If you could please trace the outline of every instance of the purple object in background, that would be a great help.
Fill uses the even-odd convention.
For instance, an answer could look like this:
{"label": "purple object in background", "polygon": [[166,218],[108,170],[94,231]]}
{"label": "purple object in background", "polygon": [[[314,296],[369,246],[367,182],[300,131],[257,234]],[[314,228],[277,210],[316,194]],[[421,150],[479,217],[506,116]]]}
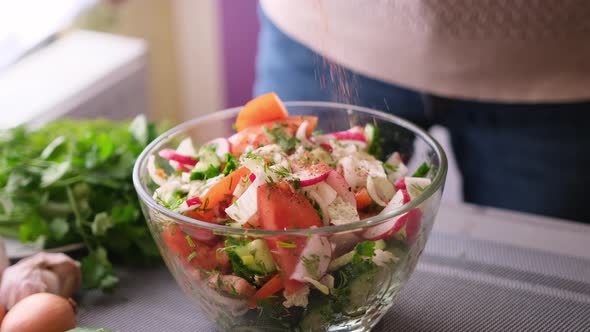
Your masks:
{"label": "purple object in background", "polygon": [[252,98],[252,91],[255,74],[255,60],[257,45],[257,38],[259,26],[257,14],[257,0],[223,0],[219,2],[220,6],[222,43],[223,68],[225,89],[225,107],[229,107],[242,105]]}

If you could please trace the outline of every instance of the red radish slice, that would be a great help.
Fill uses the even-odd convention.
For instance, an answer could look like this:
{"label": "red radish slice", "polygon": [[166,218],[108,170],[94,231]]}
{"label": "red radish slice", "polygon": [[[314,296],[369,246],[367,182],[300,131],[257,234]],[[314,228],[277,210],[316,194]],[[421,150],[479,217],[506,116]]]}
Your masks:
{"label": "red radish slice", "polygon": [[405,189],[401,189],[400,192],[402,193],[403,197],[403,204],[405,204],[411,201],[411,198],[409,194]]}
{"label": "red radish slice", "polygon": [[289,279],[304,282],[306,277],[307,278],[318,280],[325,274],[332,257],[332,249],[330,243],[327,238],[317,235],[312,235],[307,242],[306,246],[301,253],[299,262],[297,264],[293,273]]}
{"label": "red radish slice", "polygon": [[323,181],[328,177],[328,173],[332,171],[327,165],[323,164],[317,164],[303,169],[292,175],[299,179],[301,187],[305,187],[313,185]]}
{"label": "red radish slice", "polygon": [[187,203],[188,207],[192,207],[193,206],[202,204],[202,202],[200,198],[198,197],[194,197],[186,200],[186,205]]}
{"label": "red radish slice", "polygon": [[231,153],[231,145],[228,139],[222,137],[211,140],[205,145],[212,145],[216,147],[216,151],[215,151],[218,157],[223,160],[225,159],[225,154],[227,153]]}
{"label": "red radish slice", "polygon": [[356,207],[356,200],[354,194],[351,189],[349,185],[342,175],[332,169],[328,174],[325,180],[327,184],[331,186],[342,199],[346,202]]}
{"label": "red radish slice", "polygon": [[395,189],[398,190],[404,190],[406,189],[406,185],[405,180],[404,178],[400,178],[395,181]]}
{"label": "red radish slice", "polygon": [[181,227],[182,231],[186,234],[191,236],[190,237],[196,240],[210,244],[217,242],[218,238],[211,230],[201,228],[193,227]]}
{"label": "red radish slice", "polygon": [[321,148],[322,148],[326,151],[330,153],[332,153],[333,149],[332,146],[327,143],[321,143],[319,144]]}
{"label": "red radish slice", "polygon": [[172,149],[167,148],[159,151],[159,156],[165,159],[178,162],[179,163],[193,166],[197,164],[197,160],[196,160],[191,157],[179,154],[176,151]]}
{"label": "red radish slice", "polygon": [[419,208],[415,208],[411,210],[406,214],[407,219],[406,224],[406,240],[408,244],[413,244],[418,237],[421,228],[422,212]]}
{"label": "red radish slice", "polygon": [[[373,240],[386,239],[392,236],[396,233],[402,228],[404,220],[400,216],[396,216],[391,218],[384,222],[378,225],[368,228],[364,233],[363,231],[362,237],[369,240]],[[381,213],[383,214],[402,206],[404,203],[404,197],[403,190],[398,190],[394,196]]]}
{"label": "red radish slice", "polygon": [[[189,172],[192,170],[185,165],[187,164],[183,164],[174,162],[176,165],[175,170],[178,171],[185,172]],[[172,164],[172,161],[171,162]]]}
{"label": "red radish slice", "polygon": [[339,140],[347,140],[356,141],[367,142],[367,140],[364,134],[360,132],[354,131],[341,131],[343,132],[338,132],[327,134],[333,136]]}

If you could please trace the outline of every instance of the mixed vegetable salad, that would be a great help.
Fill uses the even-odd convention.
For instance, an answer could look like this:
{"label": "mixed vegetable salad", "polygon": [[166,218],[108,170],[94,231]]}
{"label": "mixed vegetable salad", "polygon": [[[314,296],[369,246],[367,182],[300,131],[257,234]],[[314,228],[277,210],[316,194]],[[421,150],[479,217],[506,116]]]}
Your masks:
{"label": "mixed vegetable salad", "polygon": [[[283,230],[303,229],[346,224],[395,209],[418,197],[432,182],[427,176],[431,168],[423,163],[411,176],[399,153],[393,153],[385,162],[376,158],[379,141],[378,128],[371,124],[355,126],[343,132],[321,133],[315,130],[319,118],[310,116],[289,116],[285,107],[273,92],[252,100],[239,112],[235,125],[236,133],[228,138],[218,138],[196,147],[190,138],[183,139],[175,149],[164,149],[148,158],[148,171],[157,188],[152,195],[160,204],[171,210],[202,221],[246,229]],[[422,210],[415,208],[402,215],[362,230],[331,235],[277,236],[264,238],[219,236],[207,229],[175,224],[165,225],[161,235],[170,252],[195,272],[194,276],[218,294],[242,301],[252,310],[275,312],[277,319],[289,323],[314,320],[310,318],[320,313],[328,320],[351,311],[350,306],[358,305],[373,277],[386,267],[396,264],[420,234]]]}

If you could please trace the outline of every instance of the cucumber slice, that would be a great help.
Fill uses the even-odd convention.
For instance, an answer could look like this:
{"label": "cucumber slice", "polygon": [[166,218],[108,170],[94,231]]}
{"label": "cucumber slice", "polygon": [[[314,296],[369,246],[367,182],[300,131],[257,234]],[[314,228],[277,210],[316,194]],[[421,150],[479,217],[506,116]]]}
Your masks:
{"label": "cucumber slice", "polygon": [[254,260],[251,264],[247,264],[243,261],[246,266],[254,271],[264,274],[276,271],[276,267],[269,248],[264,240],[260,239],[257,239],[252,241],[247,245],[247,249],[252,256]]}
{"label": "cucumber slice", "polygon": [[218,176],[221,172],[221,162],[215,152],[208,148],[201,148],[198,155],[199,161],[192,170],[190,178],[192,180],[206,180]]}
{"label": "cucumber slice", "polygon": [[379,128],[371,124],[366,124],[364,130],[364,134],[367,140],[368,148],[367,152],[372,155],[379,159],[381,157],[382,151],[380,143],[379,132]]}

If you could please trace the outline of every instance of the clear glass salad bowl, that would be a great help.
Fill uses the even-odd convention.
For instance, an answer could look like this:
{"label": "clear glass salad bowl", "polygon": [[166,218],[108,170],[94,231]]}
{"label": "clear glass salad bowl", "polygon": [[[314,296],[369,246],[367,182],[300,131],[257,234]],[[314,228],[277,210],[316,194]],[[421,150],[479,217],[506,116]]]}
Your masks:
{"label": "clear glass salad bowl", "polygon": [[[342,104],[319,102],[286,102],[289,115],[309,115],[319,117],[318,129],[326,133],[346,130],[356,125],[372,124],[379,129],[384,159],[397,150],[407,162],[410,170],[425,162],[432,168],[427,177],[432,181],[421,195],[400,207],[372,217],[342,225],[282,231],[236,228],[192,219],[167,209],[152,198],[155,188],[148,173],[148,159],[163,149],[176,147],[183,138],[190,137],[196,145],[218,137],[227,137],[235,133],[232,127],[240,107],[217,112],[188,121],[166,132],[149,145],[137,160],[133,174],[134,184],[142,205],[143,211],[152,234],[169,269],[183,290],[220,331],[369,331],[392,305],[410,276],[426,243],[439,207],[447,171],[446,156],[440,145],[422,129],[398,117],[366,108]],[[387,251],[395,258],[377,268],[362,265],[363,260],[350,260],[349,264],[333,272],[334,289],[327,294],[314,289],[309,294],[307,306],[286,308],[279,293],[254,303],[227,290],[211,284],[210,271],[202,271],[187,264],[187,258],[173,252],[165,243],[164,234],[173,225],[196,240],[213,237],[222,240],[246,238],[250,239],[304,241],[318,236],[338,243],[335,255],[358,250],[359,234],[376,227],[390,227],[388,223],[409,218],[417,219],[412,225],[418,225],[411,238],[407,236],[406,230],[402,229],[394,236],[380,241],[369,250]],[[218,249],[197,255],[218,255]]]}

